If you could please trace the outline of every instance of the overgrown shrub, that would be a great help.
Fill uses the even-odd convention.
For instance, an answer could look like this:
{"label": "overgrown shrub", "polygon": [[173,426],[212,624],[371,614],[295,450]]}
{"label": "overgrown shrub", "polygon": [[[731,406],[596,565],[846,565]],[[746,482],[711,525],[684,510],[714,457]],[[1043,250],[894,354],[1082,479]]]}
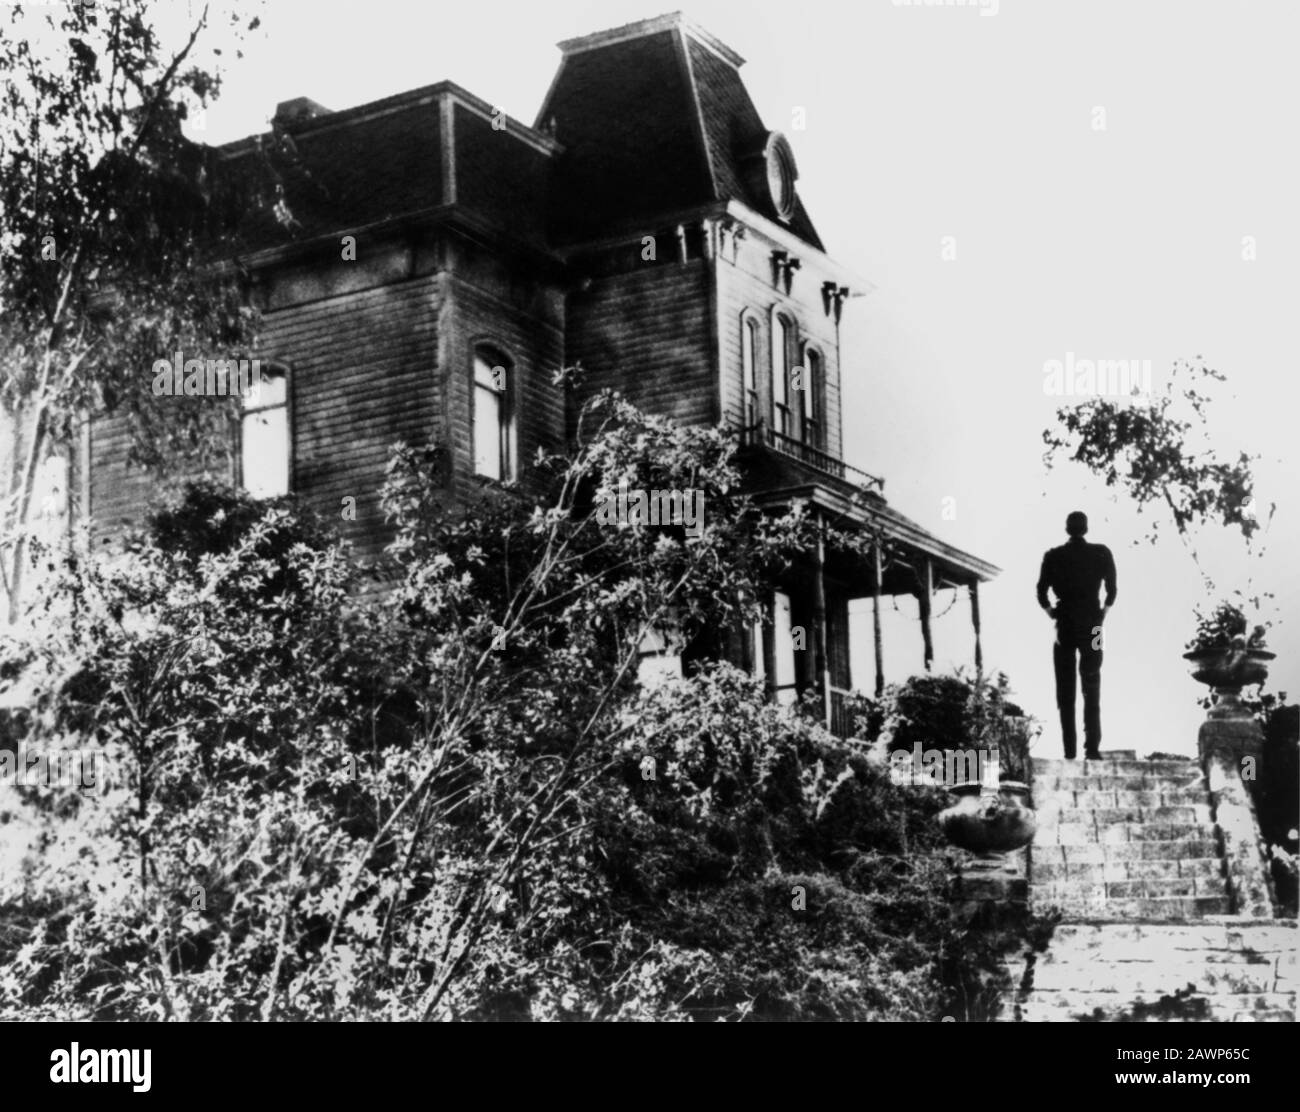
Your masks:
{"label": "overgrown shrub", "polygon": [[[647,692],[632,681],[643,632],[669,619],[686,632],[748,620],[770,574],[804,543],[801,518],[766,519],[738,496],[726,438],[709,430],[680,430],[609,401],[607,419],[575,459],[547,461],[553,481],[535,508],[516,495],[492,496],[468,515],[444,512],[421,454],[397,453],[384,500],[399,529],[391,554],[403,580],[383,601],[358,608],[349,560],[282,505],[251,515],[242,499],[205,488],[153,523],[154,531],[126,560],[66,559],[34,651],[40,676],[30,744],[95,746],[122,775],[104,792],[31,788],[49,823],[47,845],[0,909],[0,1016],[116,1019],[934,1019],[997,978],[994,957],[953,920],[945,897],[950,864],[933,819],[947,798],[933,789],[893,787],[883,765],[795,713],[766,704],[759,684],[725,664],[702,662],[690,678]],[[580,510],[592,491],[631,474],[652,485],[705,488],[711,514],[702,538],[649,529],[596,527]]]}
{"label": "overgrown shrub", "polygon": [[885,753],[924,751],[988,750],[998,754],[1001,777],[1026,782],[1030,779],[1030,747],[1039,729],[1010,698],[1009,679],[1000,672],[991,680],[978,676],[972,678],[960,669],[952,674],[917,674],[898,684],[888,686],[880,700],[860,699],[853,711],[859,734],[883,749]]}

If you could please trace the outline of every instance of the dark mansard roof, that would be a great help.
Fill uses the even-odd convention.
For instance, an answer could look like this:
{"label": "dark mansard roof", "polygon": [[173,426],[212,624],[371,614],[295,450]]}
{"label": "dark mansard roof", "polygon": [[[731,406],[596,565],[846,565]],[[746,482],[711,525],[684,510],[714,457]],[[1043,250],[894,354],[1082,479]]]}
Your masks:
{"label": "dark mansard roof", "polygon": [[[743,59],[678,13],[563,43],[561,64],[532,129],[512,119],[505,128],[494,106],[448,81],[335,113],[303,98],[280,104],[271,132],[221,147],[214,173],[246,195],[241,235],[244,249],[256,251],[455,208],[536,247],[557,247],[633,233],[654,219],[734,199],[819,249],[823,246],[793,187],[794,159],[785,141],[765,127],[738,74]],[[769,182],[775,146],[794,191],[784,214]]]}

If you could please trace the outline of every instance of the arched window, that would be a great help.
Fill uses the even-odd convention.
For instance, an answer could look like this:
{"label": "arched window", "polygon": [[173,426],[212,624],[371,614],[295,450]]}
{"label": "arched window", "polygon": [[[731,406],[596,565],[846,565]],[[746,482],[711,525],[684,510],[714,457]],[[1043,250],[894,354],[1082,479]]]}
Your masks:
{"label": "arched window", "polygon": [[474,351],[472,417],[472,442],[475,474],[491,479],[505,481],[514,479],[514,437],[512,407],[512,366],[500,353],[491,348],[479,347]]}
{"label": "arched window", "polygon": [[824,403],[824,363],[822,355],[816,348],[810,346],[805,349],[804,363],[803,404],[803,443],[817,449],[824,449],[823,437],[822,414]]}
{"label": "arched window", "polygon": [[278,363],[263,367],[255,359],[251,368],[240,359],[238,374],[238,391],[242,397],[240,437],[240,485],[255,498],[271,498],[287,494],[290,490],[291,450],[287,380],[287,369]]}
{"label": "arched window", "polygon": [[774,314],[772,329],[772,425],[776,432],[789,437],[793,432],[790,404],[790,373],[792,365],[791,357],[794,334],[794,324],[781,314]]}
{"label": "arched window", "polygon": [[742,318],[742,351],[744,423],[747,428],[754,428],[759,422],[759,397],[757,385],[757,370],[759,343],[758,323],[752,316],[747,315]]}

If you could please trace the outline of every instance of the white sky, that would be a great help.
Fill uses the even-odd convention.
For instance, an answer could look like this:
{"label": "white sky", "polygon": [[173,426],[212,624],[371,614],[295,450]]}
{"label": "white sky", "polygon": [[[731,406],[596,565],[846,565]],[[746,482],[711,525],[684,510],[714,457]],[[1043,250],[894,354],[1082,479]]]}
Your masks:
{"label": "white sky", "polygon": [[[1043,363],[1051,358],[1150,359],[1158,380],[1175,358],[1202,355],[1228,375],[1236,400],[1214,411],[1221,447],[1260,452],[1261,501],[1279,503],[1266,558],[1254,567],[1255,587],[1274,591],[1291,620],[1273,632],[1276,686],[1300,697],[1300,531],[1293,443],[1300,218],[1294,111],[1300,100],[1300,4],[1285,0],[1239,4],[1178,0],[1002,0],[992,18],[971,7],[899,7],[887,0],[698,0],[686,10],[749,60],[742,73],[767,125],[788,132],[799,163],[801,194],[831,253],[879,288],[847,306],[844,335],[848,461],[886,477],[890,502],[928,528],[1005,569],[982,594],[986,663],[1007,671],[1024,706],[1047,725],[1038,753],[1059,755],[1050,664],[1051,626],[1035,606],[1033,588],[1041,552],[1064,539],[1063,517],[1076,507],[1090,513],[1093,539],[1112,545],[1119,565],[1119,601],[1109,624],[1102,704],[1106,748],[1194,752],[1200,692],[1180,657],[1202,594],[1193,564],[1176,541],[1136,548],[1144,523],[1077,467],[1043,473],[1040,435],[1058,403],[1043,393]],[[264,129],[277,101],[306,95],[336,110],[449,77],[530,124],[559,61],[558,40],[661,13],[643,0],[447,3],[269,0],[262,25],[196,137],[219,143]],[[889,609],[885,631],[887,675],[894,680],[921,665],[920,627]],[[969,611],[964,599],[935,625],[939,665],[970,660]],[[1249,568],[1239,541],[1210,537],[1202,551],[1227,587],[1244,580]],[[957,261],[939,259],[943,236],[956,237]],[[869,643],[860,640],[863,684],[871,683]],[[1255,236],[1258,260],[1242,261],[1242,237]],[[1093,131],[1093,108],[1105,108],[1106,131]],[[790,130],[796,107],[806,110],[806,129]],[[942,518],[947,497],[956,499],[956,520]]]}

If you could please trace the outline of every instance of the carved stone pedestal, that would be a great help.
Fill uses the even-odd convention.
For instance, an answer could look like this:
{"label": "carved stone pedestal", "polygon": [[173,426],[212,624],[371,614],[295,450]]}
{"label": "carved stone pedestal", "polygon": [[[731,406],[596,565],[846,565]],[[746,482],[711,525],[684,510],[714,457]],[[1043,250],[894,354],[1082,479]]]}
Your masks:
{"label": "carved stone pedestal", "polygon": [[1240,687],[1216,687],[1218,699],[1198,733],[1198,752],[1206,773],[1215,821],[1221,834],[1233,914],[1256,918],[1272,918],[1274,911],[1270,877],[1253,801],[1242,777],[1252,779],[1260,774],[1259,761],[1264,739],[1260,725],[1240,703]]}

